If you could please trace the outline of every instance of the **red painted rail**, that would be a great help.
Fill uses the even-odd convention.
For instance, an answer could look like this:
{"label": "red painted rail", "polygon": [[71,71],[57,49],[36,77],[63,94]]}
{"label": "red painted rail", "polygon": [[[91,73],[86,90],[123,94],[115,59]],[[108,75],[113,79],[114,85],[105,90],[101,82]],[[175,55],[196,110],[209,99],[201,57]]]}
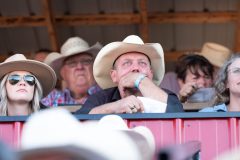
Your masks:
{"label": "red painted rail", "polygon": [[[165,146],[175,144],[179,144],[190,141],[196,140],[201,142],[201,151],[200,156],[201,160],[208,160],[212,159],[220,154],[225,151],[233,148],[240,145],[240,113],[170,113],[166,114],[147,114],[121,115],[125,120],[126,118],[127,123],[130,128],[141,125],[148,127],[154,134],[157,146],[158,149]],[[27,117],[0,117],[0,138],[7,143],[14,147],[18,147],[20,140],[22,127],[26,118]],[[100,118],[105,115],[75,115],[80,120],[95,120]]]}

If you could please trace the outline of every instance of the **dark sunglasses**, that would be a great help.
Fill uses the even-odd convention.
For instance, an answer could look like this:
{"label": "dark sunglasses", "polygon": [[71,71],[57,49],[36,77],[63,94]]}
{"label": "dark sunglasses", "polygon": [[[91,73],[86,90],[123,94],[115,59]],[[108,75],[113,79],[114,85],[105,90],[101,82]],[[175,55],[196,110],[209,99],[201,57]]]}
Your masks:
{"label": "dark sunglasses", "polygon": [[20,81],[21,81],[21,80],[23,77],[23,80],[29,84],[31,86],[35,85],[35,77],[32,75],[25,75],[22,77],[21,76],[16,74],[17,75],[13,74],[15,75],[10,75],[8,78],[8,80],[11,85],[15,85],[16,84]]}

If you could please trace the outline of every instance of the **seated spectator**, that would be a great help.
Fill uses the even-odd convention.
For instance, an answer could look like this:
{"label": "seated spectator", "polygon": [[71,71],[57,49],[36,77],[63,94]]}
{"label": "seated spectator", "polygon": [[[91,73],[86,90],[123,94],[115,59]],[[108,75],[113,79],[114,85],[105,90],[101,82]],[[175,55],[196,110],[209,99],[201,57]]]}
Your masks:
{"label": "seated spectator", "polygon": [[240,56],[238,55],[233,55],[224,65],[219,71],[215,84],[215,88],[217,93],[217,98],[215,102],[215,106],[202,109],[201,112],[219,112],[236,111],[240,111],[240,105],[239,107],[240,101],[240,97],[239,99],[240,91],[240,85],[239,87],[240,81]]}
{"label": "seated spectator", "polygon": [[[95,122],[87,122],[81,123],[73,116],[68,112],[59,108],[54,108],[33,114],[28,120],[24,126],[22,132],[22,136],[19,154],[20,160],[149,160],[153,159],[153,155],[155,146],[155,142],[152,133],[147,127],[139,126],[132,129],[124,128],[124,120],[117,116],[104,118],[101,123]],[[109,125],[109,120],[111,120],[111,124]]]}
{"label": "seated spectator", "polygon": [[[226,47],[216,43],[208,42],[204,44],[200,52],[195,52],[193,53],[204,57],[214,66],[213,79],[215,79],[218,69],[223,66],[224,62],[231,56],[231,50]],[[179,94],[180,88],[177,78],[177,76],[175,72],[168,72],[164,77],[160,85],[160,87],[167,89],[175,93],[175,94]],[[180,64],[176,66],[176,69],[178,69],[179,65],[181,68],[181,64],[177,63]]]}
{"label": "seated spectator", "polygon": [[95,57],[101,48],[101,44],[97,43],[93,46],[89,47],[88,43],[82,39],[78,37],[72,37],[65,42],[61,48],[61,52],[60,56],[51,62],[50,65],[55,71],[57,75],[60,79],[64,81],[66,87],[63,91],[58,90],[54,90],[46,97],[41,101],[44,105],[49,106],[70,105],[74,104],[78,104],[82,105],[86,100],[88,96],[100,90],[101,89],[97,86],[93,76],[93,62]]}
{"label": "seated spectator", "polygon": [[179,58],[179,60],[176,66],[176,71],[178,82],[180,87],[179,96],[181,102],[186,102],[189,96],[190,96],[200,88],[204,88],[211,87],[213,83],[213,66],[207,59],[202,56],[194,54],[188,54],[190,55],[185,55]]}
{"label": "seated spectator", "polygon": [[165,112],[180,112],[184,110],[176,95],[167,91],[163,90],[158,87],[164,75],[164,59],[162,47],[159,43],[150,43],[144,44],[140,37],[132,35],[127,37],[121,42],[113,42],[103,47],[97,56],[94,63],[94,76],[96,81],[103,90],[89,97],[89,98],[80,110],[75,113],[105,114],[116,113],[129,113],[144,112],[144,106],[142,101],[137,96],[145,97],[149,99],[162,104],[159,108],[163,107]]}
{"label": "seated spectator", "polygon": [[37,51],[34,53],[34,55],[33,60],[37,60],[38,61],[43,62],[48,55],[51,51],[52,50],[45,49],[41,49]]}
{"label": "seated spectator", "polygon": [[39,110],[41,107],[39,103],[42,97],[47,95],[55,86],[56,82],[56,75],[53,69],[49,66],[41,62],[33,60],[26,59],[24,55],[20,54],[16,54],[6,59],[3,63],[0,64],[0,75],[1,81],[0,88],[1,92],[0,99],[1,99],[0,104],[0,116],[11,116],[28,115]]}

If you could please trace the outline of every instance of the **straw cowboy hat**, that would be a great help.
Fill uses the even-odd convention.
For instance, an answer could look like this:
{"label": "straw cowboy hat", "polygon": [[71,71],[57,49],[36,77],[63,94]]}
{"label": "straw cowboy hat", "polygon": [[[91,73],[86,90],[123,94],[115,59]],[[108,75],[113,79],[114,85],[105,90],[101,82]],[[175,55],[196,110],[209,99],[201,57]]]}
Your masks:
{"label": "straw cowboy hat", "polygon": [[102,47],[102,45],[98,42],[94,45],[90,47],[88,43],[84,40],[79,37],[71,37],[62,45],[61,50],[60,57],[58,57],[50,63],[50,65],[55,71],[57,75],[60,75],[60,70],[63,65],[64,60],[69,57],[72,56],[83,53],[88,53],[95,57]]}
{"label": "straw cowboy hat", "polygon": [[104,89],[116,86],[113,82],[110,76],[110,71],[112,68],[114,61],[121,55],[125,53],[133,51],[140,52],[146,55],[147,55],[151,62],[151,66],[153,71],[153,80],[156,85],[159,85],[163,77],[165,70],[164,58],[162,46],[158,43],[143,43],[142,39],[139,37],[135,35],[131,35],[127,37],[121,42],[113,42],[108,44],[101,49],[96,58],[93,66],[94,70],[93,71],[94,77],[99,86]]}
{"label": "straw cowboy hat", "polygon": [[23,54],[14,54],[14,55],[8,58],[2,63],[0,65],[0,79],[1,79],[7,74],[14,71],[27,71],[33,74],[39,81],[42,87],[43,91],[43,97],[47,95],[48,95],[48,93],[52,91],[52,90],[55,86],[56,82],[56,75],[53,69],[49,66],[48,65],[38,61],[34,60],[27,59]]}
{"label": "straw cowboy hat", "polygon": [[203,56],[207,59],[209,60],[209,62],[215,66],[220,67],[222,67],[224,63],[231,55],[231,50],[226,47],[222,45],[216,43],[208,42],[204,44],[202,48],[200,53],[197,53]]}
{"label": "straw cowboy hat", "polygon": [[98,122],[86,122],[82,123],[75,118],[71,113],[66,110],[58,108],[41,111],[36,113],[31,116],[25,124],[22,131],[21,148],[18,153],[21,160],[29,159],[31,157],[38,157],[51,154],[60,155],[66,155],[74,159],[99,160],[121,160],[125,159],[138,160],[144,160],[134,140],[124,132],[113,130],[104,129],[103,127],[98,127]]}

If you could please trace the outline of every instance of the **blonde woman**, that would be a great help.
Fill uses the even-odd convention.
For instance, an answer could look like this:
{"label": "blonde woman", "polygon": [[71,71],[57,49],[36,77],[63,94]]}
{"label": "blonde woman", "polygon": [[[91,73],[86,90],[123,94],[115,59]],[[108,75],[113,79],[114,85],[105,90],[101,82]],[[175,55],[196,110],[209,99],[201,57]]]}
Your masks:
{"label": "blonde woman", "polygon": [[41,109],[40,102],[41,98],[45,96],[55,87],[56,81],[56,75],[51,67],[41,62],[33,60],[26,59],[25,55],[19,54],[15,54],[7,59],[2,63],[0,65],[0,76],[1,80],[0,87],[1,92],[0,97],[0,116],[13,116],[28,115]]}

